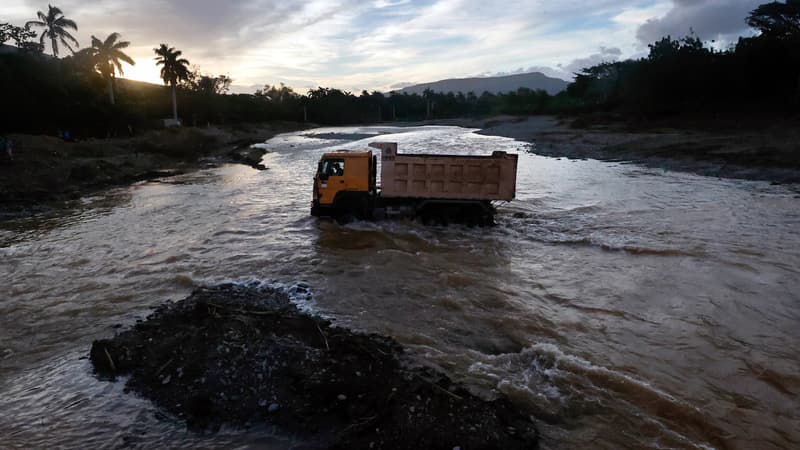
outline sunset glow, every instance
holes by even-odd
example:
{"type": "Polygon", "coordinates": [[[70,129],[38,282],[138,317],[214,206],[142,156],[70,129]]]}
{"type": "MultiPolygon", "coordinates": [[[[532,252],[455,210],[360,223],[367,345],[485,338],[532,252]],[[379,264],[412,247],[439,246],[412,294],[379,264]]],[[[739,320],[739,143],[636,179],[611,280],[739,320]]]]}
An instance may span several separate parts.
{"type": "MultiPolygon", "coordinates": [[[[648,43],[662,35],[685,36],[692,30],[704,39],[730,42],[740,35],[749,33],[742,19],[759,0],[702,0],[695,2],[657,0],[532,2],[519,0],[498,5],[472,0],[414,1],[407,0],[362,2],[321,0],[280,2],[253,0],[232,4],[207,1],[194,2],[145,0],[140,2],[66,0],[57,5],[80,26],[76,36],[85,47],[91,35],[105,36],[116,31],[133,44],[128,53],[138,64],[125,68],[125,76],[138,80],[159,83],[158,71],[152,61],[152,49],[163,42],[182,50],[191,63],[210,75],[226,74],[234,79],[234,90],[250,92],[265,84],[287,83],[300,91],[323,84],[351,90],[389,90],[403,84],[431,81],[444,78],[535,71],[567,79],[583,67],[603,61],[645,55],[648,43]]],[[[20,24],[35,17],[36,11],[47,6],[20,0],[11,0],[3,6],[3,19],[20,24]]]]}

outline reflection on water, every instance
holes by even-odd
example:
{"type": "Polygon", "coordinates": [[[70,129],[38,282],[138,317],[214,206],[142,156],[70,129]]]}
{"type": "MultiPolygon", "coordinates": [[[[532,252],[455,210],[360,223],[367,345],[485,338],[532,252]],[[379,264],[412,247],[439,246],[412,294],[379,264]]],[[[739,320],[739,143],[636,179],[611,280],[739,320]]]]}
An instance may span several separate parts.
{"type": "Polygon", "coordinates": [[[798,288],[800,201],[790,187],[701,177],[612,163],[558,160],[525,153],[523,143],[449,127],[354,127],[320,129],[278,136],[265,144],[267,172],[234,165],[139,184],[83,200],[75,209],[0,223],[0,263],[7,291],[0,306],[0,402],[0,442],[14,446],[74,445],[172,447],[257,445],[282,449],[290,444],[270,429],[228,430],[206,436],[192,433],[142,400],[121,392],[121,383],[96,382],[83,356],[93,339],[110,335],[115,324],[128,325],[162,300],[183,298],[196,284],[253,279],[285,284],[308,283],[314,295],[308,306],[346,326],[393,335],[432,365],[439,366],[483,396],[506,395],[542,420],[546,448],[598,447],[649,447],[790,448],[800,446],[800,348],[798,288]],[[339,225],[309,217],[311,179],[320,155],[331,148],[362,149],[372,140],[398,141],[401,151],[487,154],[497,149],[519,153],[518,200],[502,206],[494,228],[428,227],[408,221],[339,225]]]}

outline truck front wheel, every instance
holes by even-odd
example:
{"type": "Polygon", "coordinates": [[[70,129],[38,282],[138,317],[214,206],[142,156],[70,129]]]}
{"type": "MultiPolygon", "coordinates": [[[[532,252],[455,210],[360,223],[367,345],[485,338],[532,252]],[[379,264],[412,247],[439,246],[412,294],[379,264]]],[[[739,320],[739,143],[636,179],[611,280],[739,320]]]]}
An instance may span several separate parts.
{"type": "Polygon", "coordinates": [[[354,193],[338,195],[334,201],[335,217],[339,223],[348,223],[357,220],[367,220],[372,217],[371,210],[371,205],[367,194],[354,193]]]}

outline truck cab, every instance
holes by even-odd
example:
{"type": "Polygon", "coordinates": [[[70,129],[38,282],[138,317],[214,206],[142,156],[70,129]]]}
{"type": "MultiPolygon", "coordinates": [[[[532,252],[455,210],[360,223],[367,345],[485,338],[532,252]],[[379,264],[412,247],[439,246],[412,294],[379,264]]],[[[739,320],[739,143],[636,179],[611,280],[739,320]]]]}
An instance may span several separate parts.
{"type": "Polygon", "coordinates": [[[361,152],[336,151],[323,154],[319,163],[314,179],[313,196],[311,213],[315,216],[329,216],[337,218],[345,213],[360,219],[370,218],[374,198],[377,192],[376,180],[377,176],[377,159],[371,151],[361,152]]]}

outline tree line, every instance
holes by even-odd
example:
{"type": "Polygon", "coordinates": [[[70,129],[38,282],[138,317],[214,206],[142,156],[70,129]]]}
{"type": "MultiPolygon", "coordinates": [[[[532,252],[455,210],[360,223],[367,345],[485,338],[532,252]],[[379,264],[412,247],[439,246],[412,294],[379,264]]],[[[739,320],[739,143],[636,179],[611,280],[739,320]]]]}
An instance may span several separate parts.
{"type": "Polygon", "coordinates": [[[705,43],[692,33],[688,36],[678,39],[667,36],[650,45],[647,57],[641,59],[600,64],[580,71],[565,94],[580,101],[578,105],[582,110],[616,110],[631,116],[645,118],[679,114],[744,114],[755,115],[797,113],[800,105],[800,0],[788,0],[784,3],[772,2],[763,4],[754,9],[744,21],[757,32],[753,37],[741,37],[735,44],[724,50],[715,49],[713,43],[705,43]]]}
{"type": "MultiPolygon", "coordinates": [[[[124,75],[123,64],[135,65],[135,61],[123,51],[131,44],[122,40],[119,33],[114,32],[104,39],[91,35],[91,46],[77,50],[79,43],[69,30],[78,31],[76,22],[66,17],[60,8],[48,4],[47,12],[37,11],[37,20],[27,21],[23,27],[0,22],[0,45],[13,40],[17,51],[7,52],[0,61],[0,78],[3,88],[3,131],[49,132],[55,128],[79,130],[82,134],[93,135],[115,131],[122,126],[132,131],[134,123],[137,127],[145,127],[157,117],[163,117],[161,102],[152,97],[157,95],[148,84],[123,80],[133,98],[118,105],[118,75],[124,75]],[[103,104],[98,95],[100,84],[104,84],[109,104],[103,104]],[[45,42],[50,43],[52,58],[45,58],[45,42]],[[72,53],[64,58],[58,57],[62,46],[72,53]],[[37,28],[41,29],[38,42],[35,41],[37,28]]],[[[181,57],[181,51],[164,43],[153,49],[162,80],[170,88],[173,120],[178,121],[177,93],[179,89],[208,96],[226,93],[232,80],[225,75],[215,76],[200,73],[199,69],[190,70],[188,60],[181,57]]]]}
{"type": "Polygon", "coordinates": [[[322,86],[302,94],[285,85],[266,85],[253,94],[228,94],[231,77],[202,74],[177,49],[165,43],[153,49],[168,94],[158,86],[117,78],[123,74],[123,64],[135,64],[123,51],[130,45],[116,32],[101,40],[93,35],[89,48],[74,50],[78,43],[69,31],[78,27],[53,5],[22,27],[0,23],[0,43],[13,41],[19,51],[0,57],[0,82],[3,92],[3,131],[48,132],[67,128],[89,136],[154,126],[156,120],[170,116],[188,125],[285,120],[337,125],[342,124],[485,116],[497,114],[527,115],[613,111],[635,118],[651,118],[684,114],[781,114],[797,112],[800,104],[800,0],[790,0],[759,5],[745,20],[757,32],[751,37],[743,37],[727,49],[716,49],[713,42],[704,42],[692,33],[678,40],[668,36],[650,44],[648,56],[635,60],[603,63],[581,70],[566,90],[555,95],[524,88],[504,93],[439,93],[427,90],[422,95],[393,92],[386,94],[377,91],[356,93],[322,86]],[[53,58],[43,56],[45,42],[50,43],[53,58]],[[72,53],[59,59],[60,44],[72,53]],[[34,29],[42,29],[37,43],[34,29]]]}

